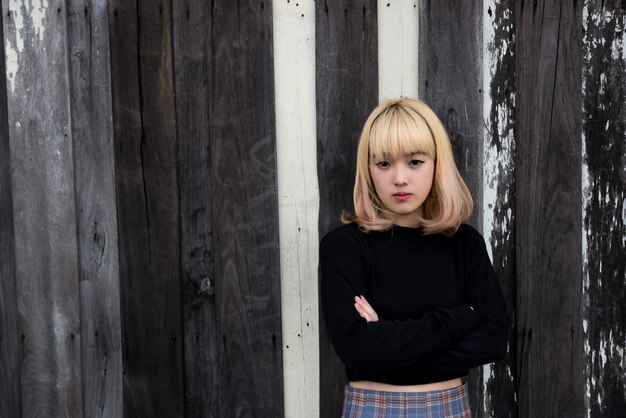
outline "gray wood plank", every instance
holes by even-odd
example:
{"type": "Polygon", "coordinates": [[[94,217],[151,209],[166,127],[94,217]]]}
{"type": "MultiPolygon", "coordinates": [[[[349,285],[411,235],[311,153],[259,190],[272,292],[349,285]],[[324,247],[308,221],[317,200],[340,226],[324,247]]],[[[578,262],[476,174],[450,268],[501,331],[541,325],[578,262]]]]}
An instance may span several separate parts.
{"type": "Polygon", "coordinates": [[[588,413],[590,417],[614,417],[623,415],[626,410],[626,382],[624,378],[626,371],[623,352],[626,341],[626,264],[623,259],[626,252],[626,222],[624,208],[626,196],[626,70],[625,41],[623,37],[625,13],[623,2],[590,0],[585,3],[588,11],[584,22],[583,55],[583,115],[584,151],[587,176],[585,185],[584,226],[584,237],[586,244],[586,253],[584,279],[584,298],[586,307],[583,320],[586,327],[585,338],[585,383],[588,390],[588,413]]]}
{"type": "Polygon", "coordinates": [[[123,417],[122,402],[122,364],[118,248],[112,115],[108,19],[107,1],[69,0],[68,5],[68,45],[70,60],[70,100],[74,157],[78,245],[80,280],[80,310],[82,337],[82,363],[84,415],[88,417],[123,417]]]}
{"type": "MultiPolygon", "coordinates": [[[[457,166],[473,197],[474,209],[470,223],[478,229],[482,230],[483,156],[482,73],[482,2],[460,2],[452,0],[420,2],[419,97],[433,109],[443,123],[449,135],[457,166]]],[[[474,410],[480,410],[483,404],[482,373],[477,369],[471,371],[469,379],[470,401],[474,410]]]]}
{"type": "Polygon", "coordinates": [[[470,223],[480,230],[482,226],[482,144],[483,140],[482,109],[482,2],[460,2],[452,0],[436,1],[428,0],[420,2],[419,98],[428,104],[440,118],[448,132],[452,145],[457,166],[474,199],[474,211],[470,223]]]}
{"type": "Polygon", "coordinates": [[[280,274],[278,240],[278,215],[276,181],[273,59],[272,54],[272,1],[257,2],[220,0],[212,3],[211,30],[209,102],[211,178],[212,185],[214,266],[219,348],[219,416],[283,417],[282,351],[280,300],[280,274]]]}
{"type": "Polygon", "coordinates": [[[124,379],[123,391],[125,416],[160,416],[175,417],[184,415],[182,310],[180,291],[180,258],[179,207],[176,162],[176,134],[174,100],[171,13],[171,3],[167,1],[158,3],[147,0],[132,2],[112,0],[109,4],[112,91],[117,195],[124,379]]]}
{"type": "Polygon", "coordinates": [[[580,417],[584,415],[582,318],[581,167],[582,102],[581,91],[581,40],[582,2],[537,1],[517,3],[515,12],[517,84],[516,197],[517,323],[517,363],[519,379],[519,416],[557,416],[580,417]]]}
{"type": "MultiPolygon", "coordinates": [[[[356,151],[361,129],[368,115],[378,103],[377,26],[377,6],[374,0],[353,1],[343,0],[331,2],[316,2],[316,87],[318,154],[318,176],[320,199],[319,232],[320,238],[339,224],[342,210],[354,211],[352,200],[356,162],[356,151]]],[[[343,389],[346,382],[344,366],[337,356],[327,335],[322,313],[320,313],[320,416],[325,417],[341,416],[343,389]]]]}
{"type": "Polygon", "coordinates": [[[185,415],[189,417],[219,417],[219,383],[218,342],[216,324],[216,305],[213,242],[212,192],[211,179],[209,105],[209,86],[210,82],[209,53],[211,42],[211,8],[209,3],[201,0],[184,0],[173,3],[173,16],[178,157],[181,235],[181,270],[184,329],[185,385],[185,415]]]}
{"type": "MultiPolygon", "coordinates": [[[[514,136],[515,120],[515,29],[514,0],[502,0],[493,2],[493,8],[489,7],[486,11],[493,33],[493,38],[488,46],[489,54],[496,59],[492,62],[483,62],[483,71],[490,71],[490,84],[485,86],[491,102],[488,114],[484,115],[487,125],[486,145],[490,152],[489,161],[484,161],[485,168],[491,171],[490,177],[483,180],[483,187],[495,189],[495,201],[492,208],[483,203],[484,210],[493,212],[491,225],[485,225],[485,231],[491,231],[485,238],[491,246],[494,269],[502,287],[512,318],[515,318],[516,289],[515,228],[516,210],[515,189],[515,140],[514,136]]],[[[517,377],[515,320],[509,340],[509,354],[503,361],[495,363],[491,368],[490,378],[486,381],[481,379],[480,383],[486,386],[486,394],[481,390],[476,404],[487,406],[476,408],[475,416],[518,417],[518,408],[516,400],[517,377]],[[487,399],[480,399],[484,394],[487,399]]]]}
{"type": "MultiPolygon", "coordinates": [[[[12,195],[10,165],[9,144],[9,134],[7,100],[6,77],[0,77],[0,417],[21,417],[21,398],[20,365],[22,361],[19,342],[18,316],[15,269],[15,256],[12,195]]],[[[0,25],[0,74],[6,74],[3,21],[0,25]]],[[[3,20],[7,18],[4,12],[3,20]]]]}
{"type": "Polygon", "coordinates": [[[9,116],[10,159],[13,195],[17,294],[21,343],[22,415],[27,417],[42,416],[64,416],[71,411],[72,416],[82,417],[81,348],[75,203],[67,73],[66,24],[66,11],[64,3],[35,6],[30,3],[3,3],[4,31],[7,60],[7,97],[9,116]]]}

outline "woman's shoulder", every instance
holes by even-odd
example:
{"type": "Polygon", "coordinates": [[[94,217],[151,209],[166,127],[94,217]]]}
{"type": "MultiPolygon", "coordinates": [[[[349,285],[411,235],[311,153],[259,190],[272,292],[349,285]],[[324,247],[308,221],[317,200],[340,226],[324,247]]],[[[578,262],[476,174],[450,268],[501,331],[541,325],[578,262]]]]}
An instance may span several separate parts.
{"type": "Polygon", "coordinates": [[[366,233],[361,230],[356,222],[350,222],[352,223],[344,224],[338,226],[331,230],[322,238],[322,242],[329,241],[346,241],[344,240],[357,241],[363,239],[366,233]]]}
{"type": "Polygon", "coordinates": [[[484,238],[480,232],[472,226],[468,224],[461,224],[460,226],[453,236],[453,237],[459,244],[461,246],[468,249],[473,248],[477,246],[485,247],[485,242],[484,238]]]}

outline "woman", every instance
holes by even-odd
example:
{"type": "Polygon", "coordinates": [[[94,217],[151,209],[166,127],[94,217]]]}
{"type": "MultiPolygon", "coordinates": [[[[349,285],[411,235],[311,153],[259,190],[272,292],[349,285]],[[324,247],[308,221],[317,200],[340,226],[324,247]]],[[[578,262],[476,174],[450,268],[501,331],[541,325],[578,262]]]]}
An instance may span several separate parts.
{"type": "Polygon", "coordinates": [[[510,320],[502,293],[486,250],[484,239],[475,229],[465,224],[472,212],[472,198],[455,165],[449,140],[443,126],[432,110],[422,102],[403,98],[382,103],[370,115],[363,128],[357,153],[357,166],[354,193],[355,215],[343,217],[344,224],[324,237],[320,245],[321,285],[321,302],[327,329],[336,352],[345,364],[349,384],[345,387],[343,417],[423,416],[470,417],[467,390],[461,379],[471,368],[501,359],[506,355],[510,320]]]}

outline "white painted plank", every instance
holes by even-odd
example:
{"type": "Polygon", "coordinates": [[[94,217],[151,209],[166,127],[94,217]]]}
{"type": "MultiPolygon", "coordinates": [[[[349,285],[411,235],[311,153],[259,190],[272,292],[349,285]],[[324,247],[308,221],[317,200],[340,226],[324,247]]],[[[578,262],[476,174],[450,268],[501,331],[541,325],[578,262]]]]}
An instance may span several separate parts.
{"type": "MultiPolygon", "coordinates": [[[[483,99],[484,138],[483,155],[483,183],[482,206],[483,228],[482,233],[486,240],[488,252],[493,262],[504,262],[508,260],[494,260],[493,253],[493,243],[490,238],[494,229],[500,229],[503,236],[513,229],[513,215],[510,210],[503,217],[496,218],[495,212],[498,200],[508,202],[513,196],[500,195],[499,190],[503,189],[511,193],[511,185],[500,184],[506,177],[503,173],[511,173],[514,169],[514,152],[515,142],[511,119],[514,110],[501,103],[497,106],[497,123],[493,123],[491,116],[493,102],[490,87],[499,63],[505,53],[515,46],[504,39],[496,37],[494,26],[500,23],[495,21],[495,11],[497,7],[502,7],[499,0],[484,0],[482,29],[483,33],[482,59],[483,65],[483,85],[482,89],[483,99]],[[501,147],[494,145],[491,139],[494,132],[499,136],[501,147]]],[[[484,412],[485,416],[494,416],[489,389],[496,378],[493,363],[482,366],[483,379],[482,393],[483,404],[480,409],[484,412]]],[[[513,380],[512,373],[508,369],[508,376],[513,380]]]]}
{"type": "Polygon", "coordinates": [[[285,417],[319,417],[319,362],[318,291],[317,287],[319,190],[317,180],[317,160],[315,97],[315,6],[314,0],[286,1],[273,2],[273,19],[276,121],[281,284],[285,417]]]}
{"type": "Polygon", "coordinates": [[[377,4],[378,16],[378,57],[379,79],[379,101],[402,96],[418,98],[418,62],[419,40],[419,13],[418,0],[378,0],[377,4]]]}

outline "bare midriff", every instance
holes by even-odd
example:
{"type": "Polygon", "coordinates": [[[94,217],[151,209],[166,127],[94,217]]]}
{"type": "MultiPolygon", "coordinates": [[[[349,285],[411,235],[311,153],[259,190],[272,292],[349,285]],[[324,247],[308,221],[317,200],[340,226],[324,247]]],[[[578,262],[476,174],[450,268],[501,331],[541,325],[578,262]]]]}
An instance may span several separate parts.
{"type": "Polygon", "coordinates": [[[353,381],[349,382],[349,386],[359,389],[373,390],[391,392],[426,392],[442,390],[454,388],[463,385],[462,380],[459,378],[450,380],[426,384],[412,385],[393,385],[384,383],[369,381],[353,381]]]}

